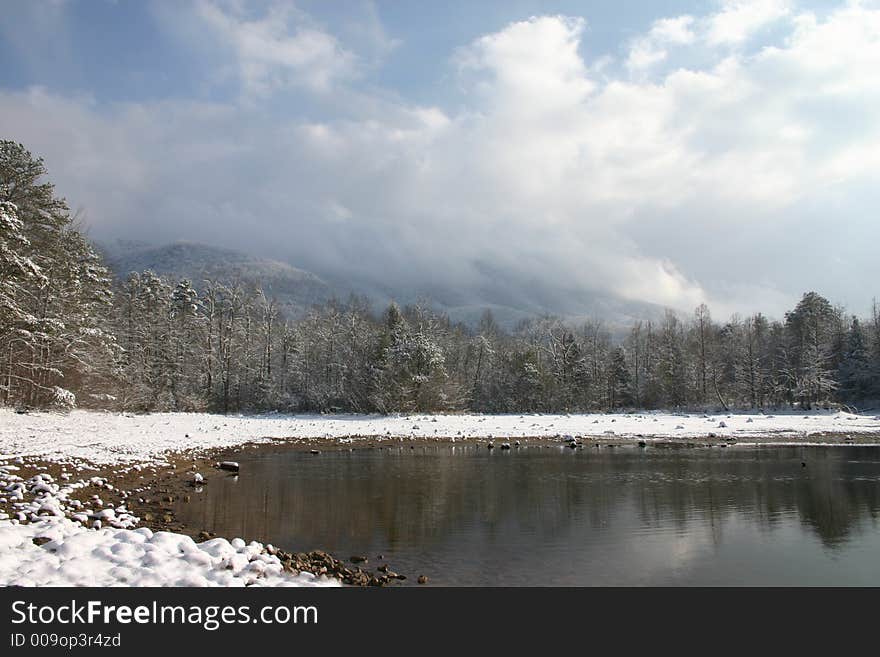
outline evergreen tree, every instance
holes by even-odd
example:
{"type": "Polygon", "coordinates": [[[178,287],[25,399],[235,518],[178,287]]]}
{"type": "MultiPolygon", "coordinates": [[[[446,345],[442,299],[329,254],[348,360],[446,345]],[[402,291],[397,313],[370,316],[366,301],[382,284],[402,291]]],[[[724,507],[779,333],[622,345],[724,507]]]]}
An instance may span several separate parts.
{"type": "Polygon", "coordinates": [[[861,401],[869,397],[874,380],[870,355],[862,328],[857,318],[853,317],[846,339],[846,345],[839,367],[840,395],[843,400],[861,401]]]}
{"type": "Polygon", "coordinates": [[[795,395],[799,400],[802,408],[810,409],[815,402],[827,400],[837,385],[831,373],[832,359],[832,342],[835,312],[828,300],[814,292],[808,292],[803,297],[794,310],[786,314],[786,327],[789,337],[791,368],[795,383],[795,395]]]}
{"type": "Polygon", "coordinates": [[[627,406],[632,403],[631,386],[629,371],[626,354],[622,347],[617,347],[612,351],[611,360],[608,370],[608,393],[609,409],[614,409],[627,406]]]}
{"type": "Polygon", "coordinates": [[[112,299],[109,273],[92,247],[76,228],[65,201],[55,197],[53,184],[43,180],[47,173],[42,159],[35,157],[20,144],[0,140],[0,271],[3,275],[0,284],[0,353],[3,359],[2,398],[5,404],[73,406],[76,402],[75,390],[82,392],[84,403],[105,401],[106,389],[114,375],[115,341],[106,320],[112,299]]]}

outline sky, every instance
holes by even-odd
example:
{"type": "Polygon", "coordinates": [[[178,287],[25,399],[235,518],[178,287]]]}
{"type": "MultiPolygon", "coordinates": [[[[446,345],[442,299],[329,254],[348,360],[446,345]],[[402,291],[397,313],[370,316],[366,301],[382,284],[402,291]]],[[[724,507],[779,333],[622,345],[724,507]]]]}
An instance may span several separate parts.
{"type": "Polygon", "coordinates": [[[806,290],[816,290],[858,314],[866,314],[880,289],[878,198],[880,168],[880,2],[771,0],[551,1],[252,1],[0,0],[0,133],[44,157],[51,179],[96,239],[188,240],[247,250],[326,275],[459,291],[505,289],[557,290],[573,296],[598,292],[687,311],[705,301],[717,316],[758,311],[780,317],[806,290]]]}

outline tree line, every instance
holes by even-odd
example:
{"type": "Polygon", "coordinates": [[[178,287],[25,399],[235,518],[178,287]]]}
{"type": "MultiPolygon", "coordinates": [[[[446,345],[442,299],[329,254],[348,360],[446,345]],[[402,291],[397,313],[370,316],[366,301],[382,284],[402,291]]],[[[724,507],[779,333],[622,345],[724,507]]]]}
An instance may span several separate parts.
{"type": "Polygon", "coordinates": [[[44,162],[13,141],[0,141],[0,404],[21,407],[90,407],[137,411],[288,411],[419,412],[465,410],[494,413],[565,412],[638,408],[811,408],[834,403],[864,408],[880,398],[880,308],[861,320],[812,291],[779,321],[757,314],[717,322],[703,304],[689,318],[668,310],[661,322],[635,321],[624,337],[595,320],[574,325],[555,317],[533,318],[510,331],[502,330],[488,310],[475,328],[457,323],[427,307],[391,305],[378,315],[363,298],[327,302],[291,318],[265,290],[237,281],[174,281],[149,271],[132,273],[122,281],[114,278],[46,177],[44,162]]]}

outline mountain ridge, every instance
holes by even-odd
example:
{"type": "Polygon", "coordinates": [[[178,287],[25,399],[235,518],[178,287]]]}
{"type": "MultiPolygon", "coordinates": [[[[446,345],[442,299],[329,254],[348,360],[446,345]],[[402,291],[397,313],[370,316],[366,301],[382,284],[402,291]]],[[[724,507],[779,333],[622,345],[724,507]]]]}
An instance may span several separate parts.
{"type": "Polygon", "coordinates": [[[601,320],[612,332],[619,333],[636,320],[660,320],[666,309],[654,304],[623,299],[609,294],[550,288],[533,280],[520,280],[487,272],[492,283],[473,290],[451,290],[421,286],[408,289],[405,283],[394,285],[387,282],[352,281],[330,275],[323,276],[281,261],[236,250],[192,241],[180,241],[159,245],[142,241],[116,240],[96,244],[112,271],[123,280],[130,272],[150,270],[179,279],[187,278],[198,289],[209,279],[228,283],[237,280],[259,286],[292,316],[302,316],[311,306],[335,299],[345,299],[354,294],[365,297],[374,311],[379,312],[393,300],[402,305],[421,303],[447,314],[451,319],[474,327],[486,310],[491,310],[499,325],[510,330],[523,320],[548,315],[556,315],[572,323],[581,323],[587,320],[601,320]]]}

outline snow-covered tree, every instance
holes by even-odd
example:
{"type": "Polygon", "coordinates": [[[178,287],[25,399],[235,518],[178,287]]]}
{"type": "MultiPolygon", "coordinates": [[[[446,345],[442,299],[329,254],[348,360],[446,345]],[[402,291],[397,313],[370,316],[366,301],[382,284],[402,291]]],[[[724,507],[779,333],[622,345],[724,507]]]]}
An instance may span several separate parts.
{"type": "Polygon", "coordinates": [[[10,141],[0,141],[0,324],[0,357],[3,363],[2,400],[7,404],[71,406],[76,401],[75,389],[85,396],[79,401],[102,400],[109,394],[105,389],[113,375],[116,347],[108,319],[108,311],[112,302],[110,275],[92,246],[77,229],[64,200],[55,197],[53,185],[44,179],[47,173],[42,159],[34,157],[20,144],[10,141]]]}
{"type": "Polygon", "coordinates": [[[812,404],[829,399],[836,385],[832,372],[832,344],[831,340],[836,317],[835,312],[828,300],[814,292],[807,292],[794,309],[786,314],[786,328],[789,335],[791,366],[795,379],[795,394],[804,408],[811,408],[812,404]]]}
{"type": "Polygon", "coordinates": [[[839,367],[840,394],[843,399],[858,402],[870,397],[874,381],[875,373],[872,366],[871,357],[863,330],[858,318],[853,317],[847,336],[845,349],[839,367]]]}

